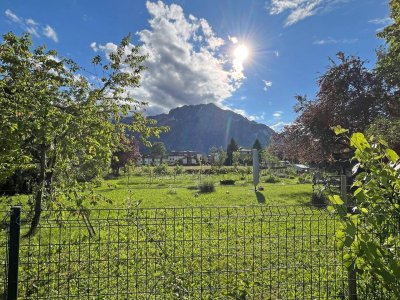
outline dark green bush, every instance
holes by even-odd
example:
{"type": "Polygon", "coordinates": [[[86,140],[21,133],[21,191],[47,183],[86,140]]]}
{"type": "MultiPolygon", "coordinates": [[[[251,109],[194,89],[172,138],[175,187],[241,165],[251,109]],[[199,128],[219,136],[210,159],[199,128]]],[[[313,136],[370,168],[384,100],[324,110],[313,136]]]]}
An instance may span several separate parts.
{"type": "Polygon", "coordinates": [[[235,180],[229,179],[225,179],[227,180],[220,180],[220,184],[223,185],[233,185],[235,184],[235,180]]]}
{"type": "Polygon", "coordinates": [[[280,182],[280,180],[277,176],[271,175],[270,175],[266,177],[265,182],[268,183],[276,183],[280,182]]]}
{"type": "Polygon", "coordinates": [[[311,197],[311,204],[316,207],[326,207],[328,203],[328,199],[326,195],[322,193],[313,193],[311,197]]]}
{"type": "Polygon", "coordinates": [[[214,182],[210,181],[205,181],[199,185],[199,189],[201,193],[208,193],[215,192],[215,187],[214,182]]]}

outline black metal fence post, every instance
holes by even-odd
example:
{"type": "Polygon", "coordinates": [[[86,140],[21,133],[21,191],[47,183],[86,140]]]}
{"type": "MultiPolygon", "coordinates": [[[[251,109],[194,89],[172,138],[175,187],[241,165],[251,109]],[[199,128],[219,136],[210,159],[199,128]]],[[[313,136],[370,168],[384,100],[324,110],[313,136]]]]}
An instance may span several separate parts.
{"type": "MultiPolygon", "coordinates": [[[[348,299],[351,300],[356,300],[357,298],[357,275],[354,263],[349,267],[348,272],[348,299]]],[[[341,175],[340,179],[341,185],[340,183],[340,188],[341,198],[345,204],[348,212],[353,213],[353,212],[350,206],[347,195],[347,179],[346,175],[341,175]]]]}
{"type": "Polygon", "coordinates": [[[357,280],[357,276],[355,268],[354,263],[349,267],[348,272],[348,282],[349,300],[357,300],[357,284],[356,286],[357,280]]]}
{"type": "Polygon", "coordinates": [[[19,257],[20,235],[20,219],[21,207],[17,206],[11,208],[10,213],[9,237],[8,252],[8,272],[7,289],[6,300],[16,300],[18,296],[18,271],[19,257]]]}

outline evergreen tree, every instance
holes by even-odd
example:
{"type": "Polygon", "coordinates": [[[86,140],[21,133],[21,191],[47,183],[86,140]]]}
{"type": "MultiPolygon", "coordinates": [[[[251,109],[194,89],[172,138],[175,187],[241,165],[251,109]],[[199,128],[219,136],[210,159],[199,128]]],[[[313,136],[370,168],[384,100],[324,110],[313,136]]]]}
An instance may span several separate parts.
{"type": "Polygon", "coordinates": [[[258,151],[258,155],[260,163],[261,162],[262,156],[262,150],[263,152],[262,146],[259,140],[257,139],[256,139],[252,147],[252,149],[257,149],[258,151]]]}
{"type": "Polygon", "coordinates": [[[252,147],[252,149],[258,149],[256,150],[260,151],[262,150],[262,146],[259,140],[257,139],[256,139],[252,147]]]}
{"type": "Polygon", "coordinates": [[[227,148],[227,156],[226,165],[231,166],[233,163],[233,152],[238,151],[239,149],[239,147],[235,140],[232,137],[231,140],[227,148]]]}

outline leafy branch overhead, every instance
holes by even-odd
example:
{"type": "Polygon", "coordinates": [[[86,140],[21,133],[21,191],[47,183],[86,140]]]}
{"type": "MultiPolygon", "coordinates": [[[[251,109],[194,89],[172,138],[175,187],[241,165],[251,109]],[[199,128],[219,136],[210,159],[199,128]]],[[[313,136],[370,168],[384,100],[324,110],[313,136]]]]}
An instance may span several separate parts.
{"type": "Polygon", "coordinates": [[[146,119],[140,112],[145,103],[136,100],[126,91],[140,86],[140,75],[144,68],[143,63],[147,56],[139,54],[139,48],[129,44],[130,35],[124,38],[114,53],[110,54],[105,62],[98,56],[93,59],[94,66],[101,67],[102,75],[99,86],[95,86],[82,74],[84,70],[71,60],[59,57],[56,51],[47,51],[44,46],[33,49],[29,34],[25,34],[19,37],[10,32],[3,36],[3,41],[0,46],[0,136],[1,143],[0,160],[0,181],[5,181],[16,172],[28,171],[34,174],[34,215],[32,219],[32,233],[39,220],[41,209],[60,203],[57,199],[66,198],[76,205],[82,205],[83,200],[78,199],[79,192],[86,187],[77,180],[82,177],[83,168],[89,168],[93,178],[98,177],[110,162],[114,151],[118,150],[121,142],[128,133],[131,140],[135,132],[144,143],[149,137],[157,136],[168,128],[156,127],[154,121],[146,119]],[[132,123],[126,124],[120,120],[133,111],[132,123]]]}

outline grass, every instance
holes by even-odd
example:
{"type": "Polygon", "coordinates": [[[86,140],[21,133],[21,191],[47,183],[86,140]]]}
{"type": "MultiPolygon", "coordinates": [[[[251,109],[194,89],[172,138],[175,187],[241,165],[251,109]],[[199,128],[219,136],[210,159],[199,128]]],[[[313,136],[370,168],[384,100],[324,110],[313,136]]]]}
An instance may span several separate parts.
{"type": "MultiPolygon", "coordinates": [[[[94,191],[112,202],[101,201],[91,209],[89,218],[85,220],[82,216],[73,212],[44,212],[38,234],[31,238],[21,240],[20,273],[20,295],[28,299],[67,298],[86,299],[220,299],[283,299],[340,297],[346,290],[346,280],[340,258],[340,252],[335,246],[334,233],[337,220],[326,212],[309,206],[312,188],[310,184],[298,184],[296,178],[282,178],[278,184],[260,183],[265,189],[256,192],[251,182],[251,174],[242,179],[237,174],[215,175],[184,175],[175,176],[151,177],[147,175],[124,176],[102,182],[94,191]],[[200,182],[216,181],[216,191],[212,193],[199,193],[197,188],[200,182]],[[233,179],[237,182],[232,186],[218,185],[220,179],[233,179]]],[[[0,231],[0,259],[6,256],[6,231],[0,231]]],[[[27,196],[11,197],[11,201],[26,202],[27,196]]],[[[22,234],[28,230],[28,224],[22,220],[22,234]]],[[[4,284],[4,277],[0,276],[0,295],[4,284]]]]}
{"type": "MultiPolygon", "coordinates": [[[[310,201],[312,193],[312,188],[311,184],[298,184],[296,179],[283,179],[278,183],[262,183],[264,177],[261,177],[260,184],[265,189],[257,193],[263,195],[264,201],[260,202],[260,197],[255,193],[250,174],[245,180],[240,180],[240,175],[204,175],[200,176],[196,175],[165,176],[161,177],[139,176],[126,176],[119,178],[105,181],[101,186],[96,189],[97,193],[110,199],[115,207],[125,207],[140,202],[140,207],[146,208],[167,207],[229,206],[241,206],[262,204],[269,205],[307,205],[310,201]],[[216,190],[214,193],[199,194],[197,189],[190,189],[205,181],[211,181],[215,182],[216,190]],[[228,178],[236,181],[235,185],[230,186],[224,185],[220,185],[219,180],[228,178]],[[171,188],[174,189],[175,193],[170,193],[171,188]]],[[[99,204],[99,207],[108,207],[108,204],[99,204]]]]}

